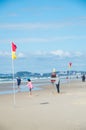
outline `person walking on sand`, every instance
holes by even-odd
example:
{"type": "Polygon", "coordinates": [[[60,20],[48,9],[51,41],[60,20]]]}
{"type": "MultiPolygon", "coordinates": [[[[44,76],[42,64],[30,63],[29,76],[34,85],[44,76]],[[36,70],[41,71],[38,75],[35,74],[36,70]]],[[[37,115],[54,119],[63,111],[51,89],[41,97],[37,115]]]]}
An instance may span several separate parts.
{"type": "Polygon", "coordinates": [[[55,82],[57,93],[60,93],[60,80],[58,76],[57,75],[55,82]]]}
{"type": "Polygon", "coordinates": [[[17,79],[17,84],[19,92],[20,91],[21,79],[19,76],[17,79]]]}
{"type": "Polygon", "coordinates": [[[32,94],[32,89],[33,87],[32,83],[30,79],[28,79],[27,87],[29,88],[30,94],[31,96],[32,94]]]}
{"type": "Polygon", "coordinates": [[[85,75],[83,73],[82,78],[82,82],[85,82],[85,75]]]}

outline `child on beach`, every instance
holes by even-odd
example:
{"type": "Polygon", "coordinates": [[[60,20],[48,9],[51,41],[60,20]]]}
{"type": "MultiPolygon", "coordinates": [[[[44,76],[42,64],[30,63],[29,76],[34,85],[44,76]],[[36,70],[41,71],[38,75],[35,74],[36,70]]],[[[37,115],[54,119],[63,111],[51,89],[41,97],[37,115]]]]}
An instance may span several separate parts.
{"type": "Polygon", "coordinates": [[[32,83],[30,79],[28,79],[27,87],[29,88],[30,94],[31,96],[32,94],[32,89],[33,87],[32,83]]]}

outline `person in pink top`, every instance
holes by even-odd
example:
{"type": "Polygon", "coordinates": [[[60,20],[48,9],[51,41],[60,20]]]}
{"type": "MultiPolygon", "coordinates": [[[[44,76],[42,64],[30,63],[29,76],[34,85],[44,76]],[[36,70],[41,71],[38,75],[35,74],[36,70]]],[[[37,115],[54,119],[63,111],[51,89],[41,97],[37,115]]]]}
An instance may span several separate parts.
{"type": "Polygon", "coordinates": [[[29,89],[30,93],[31,96],[32,94],[32,90],[33,86],[31,80],[29,78],[28,81],[27,85],[29,89]]]}

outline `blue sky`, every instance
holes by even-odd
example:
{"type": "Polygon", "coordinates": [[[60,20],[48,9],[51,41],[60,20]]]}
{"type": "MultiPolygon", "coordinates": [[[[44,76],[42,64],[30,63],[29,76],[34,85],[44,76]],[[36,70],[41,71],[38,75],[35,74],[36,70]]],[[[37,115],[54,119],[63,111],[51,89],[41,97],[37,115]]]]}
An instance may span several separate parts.
{"type": "MultiPolygon", "coordinates": [[[[9,66],[11,54],[11,42],[13,41],[17,46],[17,55],[19,60],[15,61],[18,62],[22,59],[22,60],[29,59],[27,60],[26,60],[24,66],[19,68],[17,67],[16,71],[23,70],[28,70],[36,72],[35,64],[38,68],[37,71],[42,72],[43,69],[43,73],[44,72],[48,70],[49,71],[54,67],[54,63],[53,64],[49,61],[55,62],[59,60],[59,63],[55,65],[56,68],[60,70],[66,70],[66,64],[71,61],[75,63],[72,64],[74,64],[73,69],[77,69],[77,65],[81,67],[77,70],[81,70],[86,69],[85,65],[86,65],[85,61],[86,55],[86,5],[86,1],[84,0],[42,0],[44,1],[36,0],[23,0],[25,1],[17,0],[1,0],[0,3],[0,57],[9,59],[9,61],[6,66],[3,67],[3,72],[7,72],[11,69],[6,67],[9,66]],[[49,63],[49,66],[45,66],[45,68],[39,67],[38,65],[38,61],[41,67],[43,65],[49,63]],[[30,64],[30,68],[25,65],[26,63],[30,64]],[[60,68],[60,67],[63,63],[64,60],[65,65],[60,68]],[[56,57],[58,59],[55,61],[56,57]],[[41,65],[41,61],[43,62],[41,65]],[[78,64],[77,62],[79,59],[78,64]],[[28,62],[30,61],[31,63],[28,62]],[[83,65],[80,64],[82,63],[83,65]]],[[[5,60],[3,58],[3,60],[0,64],[4,64],[5,60]]],[[[0,71],[2,72],[2,67],[0,71]]],[[[16,65],[18,64],[17,62],[16,65]]]]}

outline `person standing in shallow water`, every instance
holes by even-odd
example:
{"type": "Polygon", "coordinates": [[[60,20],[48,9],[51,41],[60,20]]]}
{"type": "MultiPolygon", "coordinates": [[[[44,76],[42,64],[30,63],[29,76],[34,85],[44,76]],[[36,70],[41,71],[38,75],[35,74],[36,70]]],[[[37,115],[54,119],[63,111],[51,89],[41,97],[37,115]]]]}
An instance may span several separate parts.
{"type": "Polygon", "coordinates": [[[29,88],[30,95],[32,95],[32,90],[33,86],[31,81],[32,80],[28,79],[27,87],[29,88]]]}
{"type": "Polygon", "coordinates": [[[57,93],[60,93],[60,79],[57,75],[55,82],[57,93]]]}
{"type": "Polygon", "coordinates": [[[18,91],[20,91],[21,79],[22,78],[18,77],[17,80],[18,91]]]}

